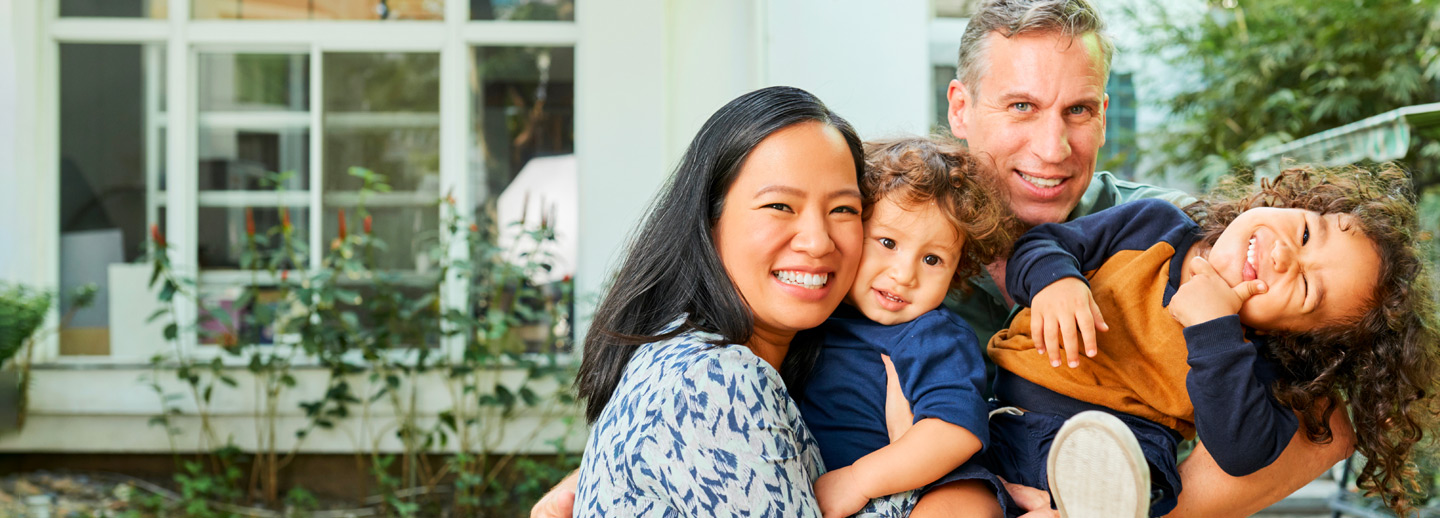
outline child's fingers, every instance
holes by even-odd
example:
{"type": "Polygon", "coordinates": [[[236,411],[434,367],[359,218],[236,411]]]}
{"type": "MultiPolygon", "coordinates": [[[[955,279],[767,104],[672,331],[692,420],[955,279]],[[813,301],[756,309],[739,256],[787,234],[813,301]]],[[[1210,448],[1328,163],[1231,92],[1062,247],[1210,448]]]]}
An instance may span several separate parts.
{"type": "Polygon", "coordinates": [[[1061,339],[1058,319],[1048,317],[1045,323],[1044,331],[1047,347],[1047,351],[1052,367],[1057,367],[1061,364],[1060,356],[1062,353],[1063,343],[1061,339]]]}
{"type": "MultiPolygon", "coordinates": [[[[1096,336],[1095,338],[1096,326],[1095,321],[1091,313],[1081,312],[1077,314],[1077,322],[1079,329],[1079,333],[1084,346],[1084,352],[1087,357],[1093,357],[1097,354],[1096,336]]],[[[1098,316],[1098,312],[1093,314],[1098,316]]]]}
{"type": "Polygon", "coordinates": [[[1043,330],[1044,316],[1035,312],[1032,308],[1030,323],[1030,336],[1035,345],[1038,354],[1042,355],[1046,354],[1046,344],[1044,343],[1043,330]]]}
{"type": "Polygon", "coordinates": [[[1079,364],[1080,351],[1083,346],[1077,332],[1077,320],[1072,318],[1061,322],[1061,330],[1067,365],[1071,368],[1076,368],[1079,364]]]}
{"type": "Polygon", "coordinates": [[[1094,322],[1094,326],[1096,330],[1103,332],[1109,329],[1098,305],[1092,298],[1090,301],[1090,307],[1094,322]]]}
{"type": "Polygon", "coordinates": [[[1264,293],[1268,290],[1268,286],[1264,282],[1257,279],[1252,281],[1243,282],[1233,288],[1235,292],[1242,304],[1253,296],[1264,293]]]}

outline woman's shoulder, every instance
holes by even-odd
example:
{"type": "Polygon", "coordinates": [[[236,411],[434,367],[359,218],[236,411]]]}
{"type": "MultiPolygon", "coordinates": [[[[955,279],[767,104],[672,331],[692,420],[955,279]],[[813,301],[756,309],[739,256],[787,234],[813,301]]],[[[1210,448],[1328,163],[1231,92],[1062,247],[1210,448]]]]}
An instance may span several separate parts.
{"type": "Polygon", "coordinates": [[[658,381],[663,385],[679,385],[683,391],[701,391],[717,386],[728,386],[744,383],[757,383],[763,386],[781,382],[778,372],[744,345],[724,343],[718,335],[692,330],[683,332],[669,339],[648,344],[632,358],[632,363],[639,359],[642,370],[647,364],[664,377],[658,381]]]}

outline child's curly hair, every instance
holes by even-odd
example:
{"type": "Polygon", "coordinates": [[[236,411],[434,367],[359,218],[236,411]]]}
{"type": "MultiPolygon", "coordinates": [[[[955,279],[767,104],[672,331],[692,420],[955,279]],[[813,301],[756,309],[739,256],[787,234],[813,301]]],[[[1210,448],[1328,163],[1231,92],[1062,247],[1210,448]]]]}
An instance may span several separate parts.
{"type": "Polygon", "coordinates": [[[883,197],[895,195],[901,204],[914,206],[934,202],[964,240],[960,259],[950,285],[951,289],[967,290],[970,286],[963,281],[979,273],[986,264],[1007,256],[1019,232],[1019,227],[990,175],[962,145],[939,138],[905,137],[895,139],[867,142],[865,146],[865,169],[861,187],[867,197],[864,201],[866,220],[870,215],[870,208],[883,197]]]}
{"type": "Polygon", "coordinates": [[[1368,460],[1357,479],[1360,488],[1382,496],[1387,505],[1402,517],[1420,495],[1416,480],[1415,449],[1437,418],[1436,390],[1440,367],[1436,352],[1440,337],[1434,293],[1417,237],[1418,228],[1415,198],[1408,173],[1390,163],[1369,169],[1353,166],[1329,169],[1298,167],[1285,170],[1274,180],[1262,180],[1259,191],[1236,180],[1221,185],[1208,198],[1185,208],[1201,225],[1201,241],[1213,245],[1225,227],[1242,212],[1257,207],[1299,208],[1325,214],[1349,214],[1366,237],[1373,241],[1382,261],[1376,291],[1362,316],[1302,334],[1272,334],[1266,354],[1282,366],[1282,374],[1272,390],[1280,402],[1300,411],[1305,432],[1312,442],[1327,442],[1334,439],[1328,421],[1342,401],[1347,401],[1356,434],[1356,447],[1368,460]]]}

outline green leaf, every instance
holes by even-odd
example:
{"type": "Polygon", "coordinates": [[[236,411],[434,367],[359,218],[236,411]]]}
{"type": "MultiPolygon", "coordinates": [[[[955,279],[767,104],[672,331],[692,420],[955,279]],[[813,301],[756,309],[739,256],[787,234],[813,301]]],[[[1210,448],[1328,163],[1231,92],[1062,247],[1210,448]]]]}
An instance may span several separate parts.
{"type": "Polygon", "coordinates": [[[173,282],[168,279],[166,279],[163,284],[161,291],[158,296],[160,301],[165,302],[170,302],[175,294],[177,287],[173,282]]]}
{"type": "Polygon", "coordinates": [[[178,333],[178,328],[177,324],[172,322],[166,325],[163,332],[164,339],[168,341],[173,341],[177,339],[178,333]]]}

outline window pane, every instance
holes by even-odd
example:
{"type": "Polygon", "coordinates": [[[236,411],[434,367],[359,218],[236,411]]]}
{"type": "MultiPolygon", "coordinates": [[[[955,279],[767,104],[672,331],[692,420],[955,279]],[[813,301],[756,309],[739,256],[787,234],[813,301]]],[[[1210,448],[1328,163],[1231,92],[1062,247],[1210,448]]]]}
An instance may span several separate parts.
{"type": "Polygon", "coordinates": [[[149,191],[159,174],[162,113],[158,112],[159,84],[146,79],[162,77],[151,68],[159,67],[164,48],[130,45],[62,44],[60,48],[60,216],[61,250],[60,281],[62,294],[90,282],[100,287],[94,305],[78,312],[61,333],[61,354],[109,354],[112,309],[108,303],[109,293],[145,293],[146,274],[128,275],[136,265],[125,265],[144,256],[150,223],[158,223],[160,199],[149,191]]]}
{"type": "MultiPolygon", "coordinates": [[[[573,275],[578,255],[578,188],[574,144],[574,49],[567,47],[481,47],[473,49],[478,80],[473,83],[474,131],[471,173],[472,198],[485,206],[475,208],[476,215],[494,213],[499,245],[511,248],[505,257],[529,272],[527,283],[545,293],[558,294],[573,275]],[[554,232],[554,239],[539,243],[523,238],[519,229],[538,230],[543,223],[554,232]],[[537,267],[529,261],[543,262],[549,268],[537,267]]],[[[549,320],[546,299],[522,297],[512,303],[526,305],[535,317],[519,329],[528,342],[527,350],[541,350],[539,345],[552,331],[563,338],[570,333],[569,319],[549,320]]],[[[480,316],[491,310],[489,302],[476,297],[473,311],[480,316]]],[[[558,347],[569,348],[567,338],[558,347]]]]}
{"type": "MultiPolygon", "coordinates": [[[[384,245],[357,251],[366,267],[373,270],[411,270],[421,273],[435,272],[438,265],[431,251],[437,248],[439,241],[439,209],[433,197],[428,199],[428,205],[416,207],[368,207],[367,210],[372,220],[371,229],[374,238],[383,241],[384,245]]],[[[347,220],[347,233],[363,232],[363,219],[354,208],[354,199],[333,203],[333,197],[327,196],[323,232],[328,247],[338,235],[338,213],[343,207],[347,220]]]]}
{"type": "Polygon", "coordinates": [[[192,15],[196,19],[268,20],[443,20],[444,0],[192,0],[192,15]]]}
{"type": "Polygon", "coordinates": [[[547,21],[571,21],[575,20],[574,11],[574,0],[470,0],[471,20],[524,20],[547,21]]]}
{"type": "Polygon", "coordinates": [[[162,19],[168,17],[167,0],[60,0],[60,15],[66,17],[130,17],[162,19]]]}
{"type": "Polygon", "coordinates": [[[349,228],[354,229],[366,181],[362,174],[372,174],[373,181],[388,185],[389,192],[383,192],[374,182],[364,204],[373,215],[373,230],[377,238],[385,241],[389,248],[376,252],[376,269],[424,269],[428,265],[415,257],[424,253],[424,239],[433,238],[438,231],[439,165],[439,56],[433,53],[331,53],[324,55],[324,187],[325,215],[324,238],[327,243],[337,235],[336,213],[343,208],[353,220],[349,228]]]}
{"type": "Polygon", "coordinates": [[[280,269],[296,269],[306,267],[309,236],[309,209],[303,206],[289,206],[284,215],[279,207],[202,207],[198,209],[198,241],[197,256],[200,267],[204,269],[239,269],[243,267],[242,258],[248,255],[252,258],[252,268],[264,269],[272,263],[280,269]],[[256,232],[256,241],[252,252],[248,234],[247,209],[256,232]],[[282,232],[287,215],[291,226],[289,248],[282,232]]]}
{"type": "Polygon", "coordinates": [[[309,57],[305,54],[201,54],[198,58],[198,186],[200,190],[271,190],[277,187],[275,173],[291,173],[279,184],[288,190],[302,191],[309,188],[310,125],[309,80],[309,57]]]}

